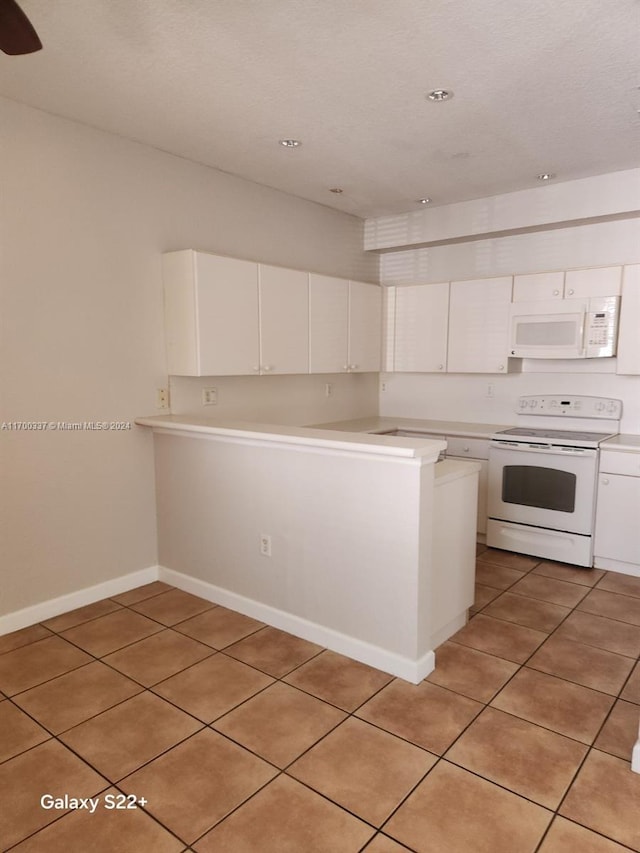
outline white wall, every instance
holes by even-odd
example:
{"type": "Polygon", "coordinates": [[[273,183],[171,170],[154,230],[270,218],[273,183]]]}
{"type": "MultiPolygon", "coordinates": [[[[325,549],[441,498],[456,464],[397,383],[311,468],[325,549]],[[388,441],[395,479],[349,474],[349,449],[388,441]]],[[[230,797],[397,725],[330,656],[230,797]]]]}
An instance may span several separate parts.
{"type": "MultiPolygon", "coordinates": [[[[161,252],[189,247],[364,280],[376,279],[377,258],[363,255],[361,220],[0,98],[2,208],[0,212],[1,263],[0,278],[0,421],[132,421],[138,415],[155,413],[156,389],[167,384],[162,325],[161,252]]],[[[2,577],[0,581],[0,615],[157,563],[152,438],[145,428],[116,432],[0,431],[2,577]]],[[[295,385],[291,405],[296,406],[295,393],[307,394],[305,383],[295,385]]],[[[377,403],[372,391],[365,415],[377,403]]],[[[239,400],[245,388],[231,390],[239,400]]],[[[251,399],[241,402],[250,411],[251,399]]]]}

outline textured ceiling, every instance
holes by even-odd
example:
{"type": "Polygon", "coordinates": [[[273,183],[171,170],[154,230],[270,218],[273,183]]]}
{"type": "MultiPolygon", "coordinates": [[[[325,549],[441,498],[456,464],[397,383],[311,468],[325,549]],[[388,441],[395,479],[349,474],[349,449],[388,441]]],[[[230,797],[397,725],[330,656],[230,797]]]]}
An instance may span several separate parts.
{"type": "Polygon", "coordinates": [[[638,67],[640,0],[20,0],[44,45],[42,52],[22,57],[0,56],[0,94],[273,187],[364,217],[408,211],[426,194],[438,205],[536,186],[535,174],[553,171],[559,182],[639,165],[640,97],[638,67]],[[439,105],[424,100],[427,92],[436,87],[454,90],[454,99],[439,105]],[[291,151],[277,144],[281,137],[299,138],[304,145],[291,151]],[[336,186],[344,189],[342,196],[328,192],[336,186]]]}

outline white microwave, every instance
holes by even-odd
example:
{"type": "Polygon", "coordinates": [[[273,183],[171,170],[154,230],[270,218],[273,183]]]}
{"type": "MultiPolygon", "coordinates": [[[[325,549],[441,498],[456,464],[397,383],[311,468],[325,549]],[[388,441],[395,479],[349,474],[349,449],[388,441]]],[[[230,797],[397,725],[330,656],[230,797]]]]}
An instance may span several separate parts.
{"type": "Polygon", "coordinates": [[[608,357],[615,356],[620,297],[612,296],[583,299],[544,300],[537,302],[512,303],[510,310],[510,356],[523,358],[566,359],[608,357]]]}

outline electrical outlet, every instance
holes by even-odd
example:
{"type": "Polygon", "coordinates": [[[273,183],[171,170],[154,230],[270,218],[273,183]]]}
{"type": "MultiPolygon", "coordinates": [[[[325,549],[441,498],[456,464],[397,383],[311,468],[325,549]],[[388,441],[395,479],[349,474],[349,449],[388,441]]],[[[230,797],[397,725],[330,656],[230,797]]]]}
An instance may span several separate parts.
{"type": "Polygon", "coordinates": [[[326,383],[324,387],[325,391],[325,395],[326,397],[330,397],[331,396],[333,391],[331,383],[326,383]]]}
{"type": "Polygon", "coordinates": [[[169,409],[169,388],[157,388],[156,404],[156,408],[161,409],[169,409]]]}
{"type": "Polygon", "coordinates": [[[217,405],[217,387],[210,387],[208,388],[202,388],[202,405],[206,406],[213,405],[217,405]]]}
{"type": "Polygon", "coordinates": [[[494,397],[495,387],[493,383],[489,383],[487,386],[486,395],[487,398],[492,398],[494,397]]]}
{"type": "Polygon", "coordinates": [[[386,381],[382,381],[380,384],[380,391],[382,392],[386,392],[387,389],[387,385],[386,381]]]}
{"type": "Polygon", "coordinates": [[[268,534],[260,534],[260,553],[262,556],[271,557],[272,553],[271,548],[271,536],[268,534]]]}

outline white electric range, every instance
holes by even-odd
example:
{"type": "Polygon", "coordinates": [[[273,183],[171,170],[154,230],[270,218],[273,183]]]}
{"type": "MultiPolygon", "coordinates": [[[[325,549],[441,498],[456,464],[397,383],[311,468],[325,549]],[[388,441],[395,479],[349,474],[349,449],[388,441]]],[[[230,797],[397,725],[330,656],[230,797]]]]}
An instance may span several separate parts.
{"type": "Polygon", "coordinates": [[[622,401],[608,398],[577,396],[546,395],[519,397],[517,409],[519,427],[492,434],[489,455],[488,512],[487,542],[489,546],[587,567],[592,566],[599,446],[602,441],[618,433],[622,407],[622,401]],[[567,423],[567,428],[558,429],[560,423],[567,423]]]}

